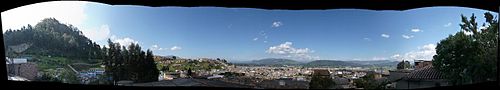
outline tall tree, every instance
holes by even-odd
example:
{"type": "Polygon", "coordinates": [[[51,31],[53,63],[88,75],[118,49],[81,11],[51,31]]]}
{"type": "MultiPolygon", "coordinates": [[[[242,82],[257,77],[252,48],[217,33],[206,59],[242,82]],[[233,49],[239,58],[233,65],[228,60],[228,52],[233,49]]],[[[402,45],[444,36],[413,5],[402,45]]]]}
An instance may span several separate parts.
{"type": "Polygon", "coordinates": [[[107,76],[109,76],[113,77],[113,81],[124,80],[131,80],[137,82],[144,82],[157,81],[158,79],[159,72],[157,68],[156,69],[156,64],[154,60],[154,56],[152,51],[151,50],[147,50],[147,52],[142,51],[140,46],[137,44],[130,44],[127,49],[125,46],[122,46],[118,43],[114,43],[110,40],[108,40],[108,43],[110,47],[105,51],[107,52],[105,60],[106,70],[108,74],[107,76]]]}
{"type": "MultiPolygon", "coordinates": [[[[311,80],[309,84],[309,89],[332,89],[335,84],[335,83],[331,77],[330,77],[329,73],[325,73],[328,75],[320,75],[322,74],[318,72],[322,72],[322,70],[315,70],[312,76],[311,80]]],[[[325,71],[323,72],[327,72],[329,71],[325,71]]]]}
{"type": "Polygon", "coordinates": [[[154,61],[154,56],[152,51],[148,49],[146,54],[146,58],[144,62],[145,62],[145,66],[144,66],[146,70],[146,74],[147,73],[145,77],[147,77],[146,80],[147,81],[154,81],[158,80],[159,72],[156,67],[156,63],[154,61]]]}
{"type": "Polygon", "coordinates": [[[368,74],[358,79],[356,79],[354,80],[355,86],[359,88],[370,89],[385,89],[385,85],[386,85],[390,82],[386,81],[378,82],[379,81],[375,80],[375,74],[371,73],[372,74],[368,74]]]}
{"type": "Polygon", "coordinates": [[[483,24],[484,29],[478,28],[477,22],[475,20],[476,18],[473,13],[469,20],[466,16],[462,15],[462,24],[459,25],[463,31],[458,32],[454,35],[450,35],[446,38],[438,43],[436,49],[436,54],[433,58],[433,66],[443,73],[447,79],[456,85],[489,81],[493,81],[497,80],[497,76],[498,38],[498,20],[494,19],[492,14],[488,12],[484,14],[487,22],[483,24]],[[467,34],[464,32],[470,32],[473,34],[467,34]]]}
{"type": "Polygon", "coordinates": [[[106,53],[104,57],[103,63],[105,66],[106,75],[110,78],[112,79],[109,79],[113,82],[117,81],[116,71],[114,71],[115,66],[114,66],[115,64],[113,56],[115,51],[114,48],[115,50],[113,42],[109,39],[107,40],[109,48],[105,47],[102,48],[104,49],[106,53]]]}
{"type": "Polygon", "coordinates": [[[401,62],[397,64],[397,69],[406,69],[411,68],[411,65],[409,61],[402,60],[401,62]]]}

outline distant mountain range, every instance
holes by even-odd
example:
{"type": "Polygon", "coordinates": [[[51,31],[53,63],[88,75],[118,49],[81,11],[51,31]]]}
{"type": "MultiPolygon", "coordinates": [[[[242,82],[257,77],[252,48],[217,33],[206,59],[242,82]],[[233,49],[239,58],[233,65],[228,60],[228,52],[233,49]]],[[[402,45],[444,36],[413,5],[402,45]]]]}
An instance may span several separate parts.
{"type": "Polygon", "coordinates": [[[316,61],[312,61],[305,64],[304,66],[311,67],[324,66],[322,67],[327,66],[346,66],[359,67],[364,65],[356,63],[355,63],[343,61],[331,60],[314,60],[316,61]]]}
{"type": "Polygon", "coordinates": [[[369,60],[365,61],[344,61],[346,62],[355,63],[363,65],[378,64],[382,64],[396,62],[397,65],[398,62],[397,61],[389,60],[369,60]]]}
{"type": "Polygon", "coordinates": [[[259,66],[266,65],[270,66],[283,65],[287,65],[296,66],[298,65],[308,67],[332,67],[343,66],[360,67],[364,67],[377,66],[382,67],[386,66],[390,67],[394,67],[399,63],[398,61],[388,60],[380,60],[360,61],[351,61],[331,60],[316,60],[308,62],[300,62],[295,60],[278,58],[267,58],[263,59],[244,62],[233,62],[236,63],[238,65],[255,65],[259,66]]]}
{"type": "Polygon", "coordinates": [[[296,65],[303,64],[303,63],[293,60],[289,59],[273,58],[265,58],[267,59],[254,60],[250,62],[254,64],[265,65],[296,65]]]}

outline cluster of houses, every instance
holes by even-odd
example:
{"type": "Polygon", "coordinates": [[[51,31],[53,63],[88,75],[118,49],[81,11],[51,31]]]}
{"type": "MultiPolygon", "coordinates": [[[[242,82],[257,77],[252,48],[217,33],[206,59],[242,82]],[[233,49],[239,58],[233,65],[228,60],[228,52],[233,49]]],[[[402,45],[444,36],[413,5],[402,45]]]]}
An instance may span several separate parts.
{"type": "Polygon", "coordinates": [[[98,79],[99,77],[97,76],[104,75],[104,71],[105,73],[104,69],[100,68],[91,68],[91,69],[84,71],[80,71],[78,72],[78,76],[82,84],[88,84],[92,81],[94,81],[98,79]]]}
{"type": "Polygon", "coordinates": [[[385,85],[385,88],[390,89],[411,89],[428,88],[444,86],[450,86],[450,83],[448,83],[442,74],[436,69],[432,65],[432,60],[415,60],[415,68],[406,68],[394,70],[389,70],[388,73],[381,71],[363,71],[341,70],[315,70],[314,73],[321,76],[327,77],[331,77],[335,84],[333,88],[350,89],[359,88],[354,86],[353,80],[366,75],[374,75],[374,79],[377,84],[385,85]],[[384,84],[384,82],[389,82],[388,84],[384,84]]]}
{"type": "MultiPolygon", "coordinates": [[[[415,68],[406,68],[394,70],[389,70],[389,73],[373,71],[360,72],[348,70],[342,70],[330,71],[326,70],[320,71],[315,71],[313,72],[333,79],[336,84],[335,88],[355,88],[353,84],[353,79],[357,79],[368,74],[372,74],[375,75],[375,80],[380,81],[389,81],[390,83],[386,85],[386,88],[391,89],[411,89],[426,88],[444,86],[449,86],[450,84],[445,80],[443,75],[436,69],[432,65],[432,61],[428,60],[415,60],[415,68]]],[[[38,74],[38,70],[36,64],[28,62],[28,58],[10,58],[6,57],[7,72],[9,80],[22,81],[30,81],[35,80],[38,74]]],[[[162,72],[158,80],[172,80],[178,78],[187,78],[192,76],[196,78],[210,79],[225,78],[225,72],[220,70],[202,71],[192,71],[190,76],[187,71],[176,70],[176,72],[162,72]]],[[[292,88],[294,86],[308,86],[308,81],[297,82],[297,80],[280,79],[276,80],[261,81],[255,85],[263,87],[288,88],[292,88]]],[[[78,71],[74,70],[82,81],[83,84],[88,83],[93,80],[97,79],[99,75],[103,75],[105,71],[101,68],[93,68],[83,71],[78,71]]],[[[202,58],[197,61],[208,61],[211,59],[202,58]]],[[[178,59],[173,61],[179,61],[178,59]]]]}
{"type": "MultiPolygon", "coordinates": [[[[27,61],[31,59],[30,57],[12,58],[6,57],[5,61],[6,61],[8,80],[19,81],[32,81],[36,80],[37,77],[41,76],[38,70],[37,66],[38,65],[33,62],[31,62],[27,61]]],[[[70,66],[73,70],[73,72],[77,74],[79,79],[80,79],[82,84],[87,84],[91,81],[97,79],[97,76],[105,74],[104,73],[104,69],[100,68],[92,68],[88,70],[82,70],[78,71],[74,69],[70,66]]],[[[59,68],[55,70],[59,70],[63,68],[59,68]]]]}

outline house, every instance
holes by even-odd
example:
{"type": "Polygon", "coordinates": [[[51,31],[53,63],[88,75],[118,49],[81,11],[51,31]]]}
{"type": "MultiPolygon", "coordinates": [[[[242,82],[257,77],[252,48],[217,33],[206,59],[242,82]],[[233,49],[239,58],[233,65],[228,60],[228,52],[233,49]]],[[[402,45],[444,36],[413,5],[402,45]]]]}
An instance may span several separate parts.
{"type": "Polygon", "coordinates": [[[382,78],[382,73],[377,72],[373,71],[368,71],[367,70],[366,75],[374,75],[374,79],[377,79],[382,78]]]}
{"type": "MultiPolygon", "coordinates": [[[[34,80],[38,74],[38,69],[36,64],[35,63],[27,62],[27,58],[8,58],[6,57],[7,70],[8,76],[21,77],[22,77],[29,80],[34,80]]],[[[14,79],[12,80],[16,80],[18,79],[14,79]]]]}
{"type": "Polygon", "coordinates": [[[159,76],[163,76],[161,77],[164,78],[159,80],[170,80],[178,78],[180,74],[176,72],[162,72],[162,75],[159,76]]]}
{"type": "Polygon", "coordinates": [[[416,60],[414,61],[415,65],[415,69],[419,69],[432,64],[432,61],[428,60],[416,60]]]}
{"type": "Polygon", "coordinates": [[[389,70],[389,74],[390,73],[388,80],[389,78],[389,81],[394,82],[401,79],[413,71],[414,70],[408,69],[400,69],[396,70],[389,70]]]}
{"type": "Polygon", "coordinates": [[[396,89],[411,89],[426,88],[444,86],[448,86],[450,85],[441,73],[437,70],[431,65],[426,65],[428,66],[423,67],[412,72],[407,75],[397,82],[395,86],[396,86],[396,89]]]}
{"type": "Polygon", "coordinates": [[[280,78],[282,79],[272,80],[264,80],[258,83],[256,83],[257,86],[262,88],[269,89],[308,89],[309,87],[309,82],[305,81],[299,81],[287,78],[280,78]]]}
{"type": "Polygon", "coordinates": [[[163,80],[171,80],[177,78],[175,75],[164,75],[163,78],[163,80]]]}
{"type": "Polygon", "coordinates": [[[221,75],[214,75],[206,78],[208,79],[219,78],[223,78],[225,76],[221,75]]]}

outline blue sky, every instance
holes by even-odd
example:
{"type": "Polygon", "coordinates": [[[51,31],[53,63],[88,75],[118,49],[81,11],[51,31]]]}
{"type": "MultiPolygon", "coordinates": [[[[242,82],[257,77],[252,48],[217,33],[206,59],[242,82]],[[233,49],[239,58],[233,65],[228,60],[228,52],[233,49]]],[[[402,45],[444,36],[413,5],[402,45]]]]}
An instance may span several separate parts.
{"type": "MultiPolygon", "coordinates": [[[[60,21],[69,23],[76,22],[76,26],[82,30],[84,34],[104,46],[108,37],[114,41],[124,43],[138,43],[145,49],[152,49],[155,55],[174,55],[187,58],[225,58],[233,61],[262,59],[263,58],[286,58],[307,61],[319,59],[348,60],[385,60],[416,59],[431,59],[435,53],[434,48],[438,41],[459,31],[460,13],[469,16],[473,13],[478,17],[478,22],[484,22],[483,14],[485,10],[457,7],[434,7],[414,9],[402,11],[393,11],[389,10],[381,11],[354,9],[308,10],[269,10],[245,8],[190,7],[152,7],[121,5],[114,6],[96,3],[86,3],[76,10],[71,10],[85,15],[77,17],[82,20],[66,19],[63,14],[60,21]]],[[[2,20],[9,17],[2,12],[2,20]]],[[[27,21],[24,25],[32,23],[27,21]]],[[[3,26],[7,22],[2,21],[3,26]]]]}

